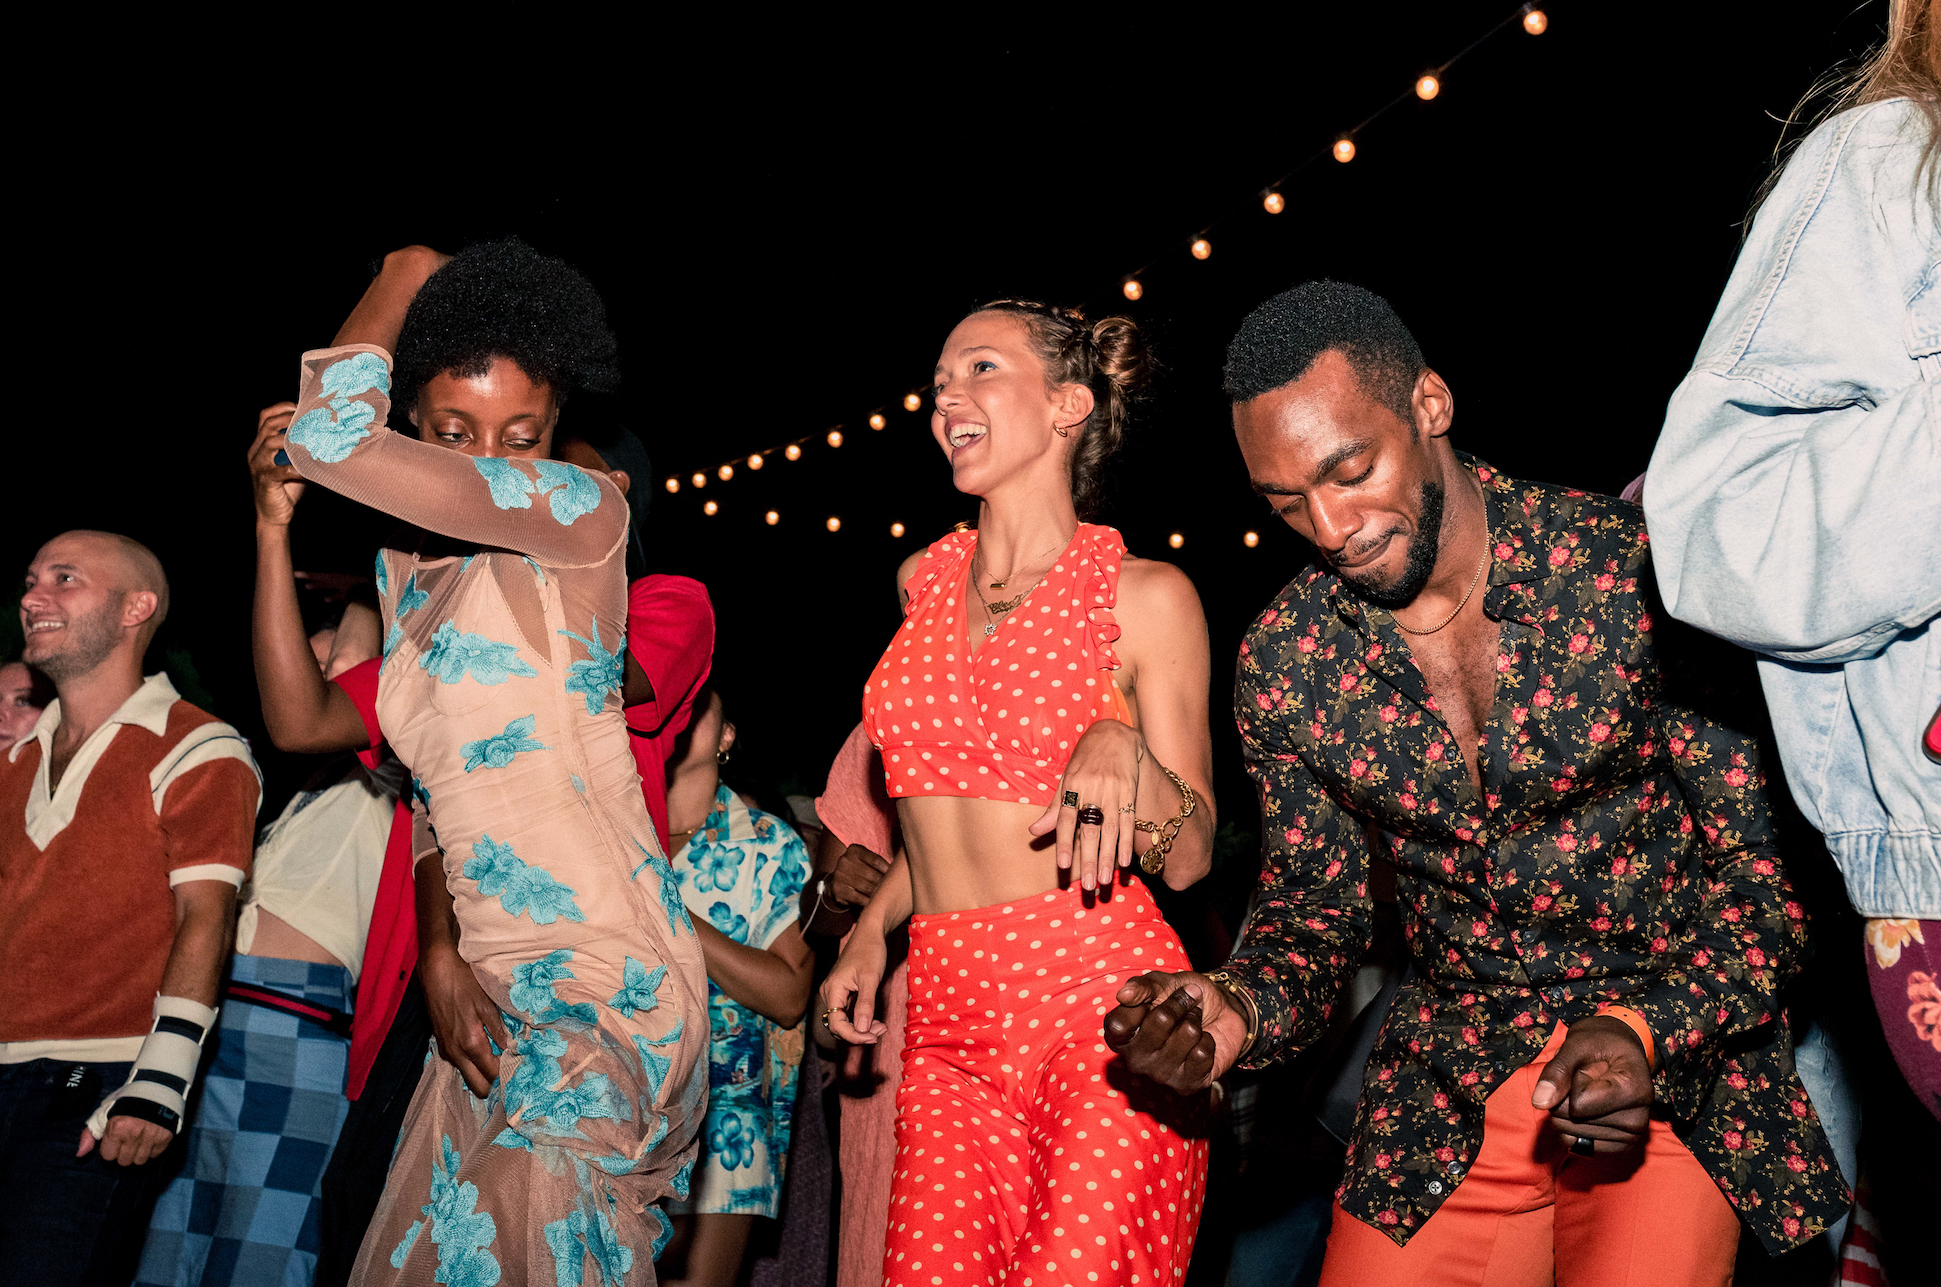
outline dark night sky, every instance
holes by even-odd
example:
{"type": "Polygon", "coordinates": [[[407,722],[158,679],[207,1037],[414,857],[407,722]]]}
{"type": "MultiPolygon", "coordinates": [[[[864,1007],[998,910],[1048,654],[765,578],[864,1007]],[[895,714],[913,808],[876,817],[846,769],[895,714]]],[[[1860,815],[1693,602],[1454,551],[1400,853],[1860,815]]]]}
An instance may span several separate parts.
{"type": "MultiPolygon", "coordinates": [[[[262,742],[247,640],[252,515],[242,458],[258,407],[294,393],[298,353],[329,338],[384,250],[418,240],[446,248],[513,231],[584,270],[607,299],[628,380],[619,396],[570,404],[567,423],[621,419],[646,438],[662,478],[843,424],[847,444],[657,502],[647,537],[653,562],[707,582],[722,622],[716,669],[742,726],[747,772],[814,787],[855,717],[861,680],[895,625],[894,565],[975,507],[952,491],[923,418],[900,410],[953,322],[980,300],[1005,294],[1119,307],[1150,328],[1167,374],[1134,428],[1106,514],[1138,554],[1175,558],[1200,586],[1214,639],[1215,746],[1225,817],[1252,826],[1229,719],[1230,659],[1245,624],[1307,555],[1248,492],[1217,380],[1224,343],[1249,307],[1294,281],[1329,275],[1387,294],[1457,395],[1456,441],[1515,475],[1615,491],[1644,468],[1668,395],[1688,364],[1736,253],[1743,215],[1791,107],[1818,73],[1877,38],[1882,0],[1760,7],[1557,3],[1540,38],[1511,24],[1455,65],[1435,102],[1406,101],[1362,134],[1354,162],[1314,161],[1286,184],[1287,212],[1266,215],[1258,192],[1512,11],[1504,0],[1230,14],[1199,6],[1051,25],[1025,10],[942,16],[932,25],[773,25],[749,16],[637,32],[483,28],[474,57],[399,58],[396,80],[343,99],[342,84],[231,60],[198,77],[54,84],[29,106],[20,174],[39,176],[16,238],[15,312],[37,318],[36,373],[14,385],[29,426],[0,558],[20,567],[45,536],[72,525],[115,528],[152,544],[176,581],[176,607],[161,646],[187,651],[218,712],[262,742]],[[1143,267],[1144,300],[1117,298],[1121,274],[1143,267]],[[1212,258],[1195,262],[1187,243],[1211,223],[1212,258]]],[[[298,517],[300,566],[366,570],[377,528],[371,518],[313,490],[298,517]]]]}

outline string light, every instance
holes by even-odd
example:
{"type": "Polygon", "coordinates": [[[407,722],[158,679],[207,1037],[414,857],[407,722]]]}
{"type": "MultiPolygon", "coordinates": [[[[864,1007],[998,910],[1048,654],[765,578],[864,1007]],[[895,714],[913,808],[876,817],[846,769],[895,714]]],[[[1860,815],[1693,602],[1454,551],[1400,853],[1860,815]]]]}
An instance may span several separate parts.
{"type": "Polygon", "coordinates": [[[680,489],[680,482],[678,478],[674,477],[669,477],[665,483],[665,489],[670,493],[677,493],[680,489]]]}
{"type": "Polygon", "coordinates": [[[697,471],[690,479],[691,485],[697,489],[705,487],[707,478],[705,473],[697,471]]]}
{"type": "Polygon", "coordinates": [[[1137,301],[1143,296],[1143,287],[1137,279],[1129,278],[1123,283],[1123,293],[1128,300],[1137,301]]]}
{"type": "Polygon", "coordinates": [[[1415,92],[1419,98],[1425,101],[1433,99],[1438,95],[1441,87],[1438,78],[1433,75],[1424,75],[1416,82],[1415,92]]]}
{"type": "Polygon", "coordinates": [[[1168,543],[1171,548],[1178,549],[1182,547],[1184,543],[1183,533],[1175,532],[1168,537],[1168,543]]]}
{"type": "Polygon", "coordinates": [[[839,448],[843,442],[843,434],[838,430],[832,430],[827,434],[826,439],[829,445],[834,448],[839,448]]]}
{"type": "Polygon", "coordinates": [[[839,531],[841,526],[841,521],[839,517],[831,516],[826,521],[825,525],[828,531],[833,533],[839,531]]]}
{"type": "Polygon", "coordinates": [[[704,514],[711,516],[715,515],[718,511],[718,506],[715,501],[709,500],[704,504],[703,509],[704,514]]]}
{"type": "Polygon", "coordinates": [[[784,453],[786,458],[790,461],[795,461],[800,459],[802,453],[799,445],[791,443],[785,449],[784,453]]]}
{"type": "Polygon", "coordinates": [[[1333,145],[1332,154],[1338,162],[1346,163],[1352,160],[1356,153],[1356,145],[1352,139],[1343,137],[1333,145]]]}
{"type": "Polygon", "coordinates": [[[905,533],[905,525],[900,522],[893,522],[890,527],[891,535],[895,538],[901,538],[905,533]]]}
{"type": "Polygon", "coordinates": [[[1196,259],[1205,260],[1211,255],[1211,244],[1204,238],[1194,240],[1190,248],[1191,252],[1196,259]]]}
{"type": "Polygon", "coordinates": [[[880,413],[874,413],[869,418],[869,425],[872,430],[881,431],[886,427],[887,422],[885,417],[880,413]]]}
{"type": "Polygon", "coordinates": [[[914,413],[920,410],[922,403],[921,397],[914,392],[906,395],[903,405],[906,411],[914,413]]]}
{"type": "Polygon", "coordinates": [[[1243,542],[1247,548],[1254,548],[1258,545],[1260,537],[1256,531],[1248,530],[1243,537],[1243,542]]]}
{"type": "Polygon", "coordinates": [[[717,471],[717,475],[723,482],[731,480],[734,474],[734,469],[732,465],[723,463],[717,471]]]}
{"type": "Polygon", "coordinates": [[[1534,36],[1542,34],[1547,30],[1548,21],[1547,16],[1543,10],[1535,8],[1531,8],[1523,15],[1522,24],[1526,32],[1534,36]]]}
{"type": "Polygon", "coordinates": [[[775,510],[770,509],[765,513],[765,522],[771,526],[778,524],[779,520],[779,513],[775,510]]]}
{"type": "Polygon", "coordinates": [[[1263,205],[1268,213],[1277,215],[1285,209],[1285,201],[1283,195],[1277,191],[1270,191],[1264,196],[1263,205]]]}
{"type": "Polygon", "coordinates": [[[746,463],[749,469],[754,470],[759,470],[764,467],[765,461],[763,455],[758,453],[749,456],[746,463]]]}

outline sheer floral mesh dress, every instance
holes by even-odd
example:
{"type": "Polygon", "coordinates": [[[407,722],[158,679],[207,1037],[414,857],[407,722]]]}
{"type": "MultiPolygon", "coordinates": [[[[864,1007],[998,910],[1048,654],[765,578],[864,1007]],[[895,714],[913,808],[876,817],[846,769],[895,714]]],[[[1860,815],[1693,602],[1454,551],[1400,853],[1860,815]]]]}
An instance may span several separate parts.
{"type": "Polygon", "coordinates": [[[376,570],[387,636],[377,707],[386,738],[413,772],[422,852],[440,850],[460,929],[460,951],[504,1015],[514,1042],[486,1099],[473,1098],[455,1067],[430,1057],[352,1281],[391,1284],[648,1284],[669,1225],[653,1203],[686,1192],[707,1092],[707,981],[698,942],[643,800],[621,713],[627,505],[609,479],[559,462],[474,458],[385,430],[390,371],[383,351],[356,346],[308,354],[288,455],[302,476],[420,527],[481,547],[473,556],[429,559],[387,548],[376,570]]]}

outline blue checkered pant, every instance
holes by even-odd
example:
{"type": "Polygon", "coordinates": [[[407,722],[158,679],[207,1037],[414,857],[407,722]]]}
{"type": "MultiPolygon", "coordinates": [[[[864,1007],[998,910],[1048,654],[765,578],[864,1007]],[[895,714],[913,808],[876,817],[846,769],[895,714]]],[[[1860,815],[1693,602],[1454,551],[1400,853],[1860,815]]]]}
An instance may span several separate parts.
{"type": "MultiPolygon", "coordinates": [[[[348,1107],[344,1094],[349,1042],[290,1014],[235,1000],[224,1003],[212,1058],[207,1052],[186,1137],[178,1142],[181,1169],[157,1203],[145,1242],[137,1283],[149,1287],[310,1287],[319,1247],[321,1180],[348,1107]]],[[[230,968],[233,980],[348,1012],[355,990],[343,967],[238,954],[230,968]]]]}

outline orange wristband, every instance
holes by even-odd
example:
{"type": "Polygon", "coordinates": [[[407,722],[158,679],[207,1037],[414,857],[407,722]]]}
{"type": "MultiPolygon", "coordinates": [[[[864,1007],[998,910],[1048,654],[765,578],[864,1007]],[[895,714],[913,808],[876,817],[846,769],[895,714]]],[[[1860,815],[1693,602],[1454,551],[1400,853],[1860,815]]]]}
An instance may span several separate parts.
{"type": "Polygon", "coordinates": [[[1595,1014],[1617,1019],[1627,1025],[1640,1040],[1647,1058],[1647,1063],[1655,1072],[1655,1044],[1652,1033],[1643,1016],[1637,1011],[1628,1007],[1607,1002],[1598,1004],[1595,1014]]]}

